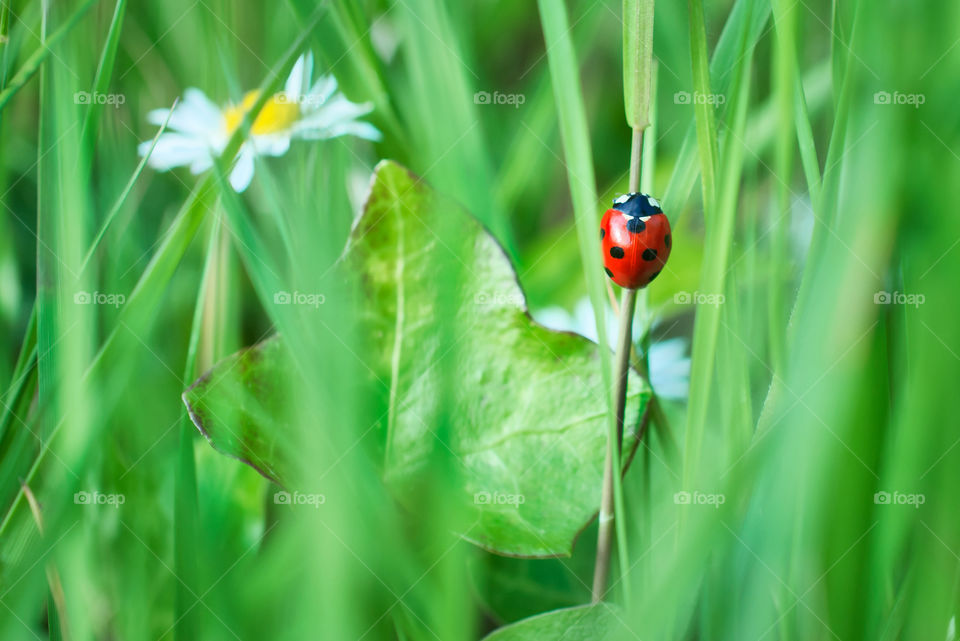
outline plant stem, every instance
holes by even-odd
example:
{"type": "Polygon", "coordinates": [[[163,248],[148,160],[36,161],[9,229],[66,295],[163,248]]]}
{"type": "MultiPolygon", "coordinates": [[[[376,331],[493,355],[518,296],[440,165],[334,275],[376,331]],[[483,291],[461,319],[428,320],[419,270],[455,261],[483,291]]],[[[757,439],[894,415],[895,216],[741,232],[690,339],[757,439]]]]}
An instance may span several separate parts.
{"type": "MultiPolygon", "coordinates": [[[[602,600],[607,588],[614,530],[616,489],[615,464],[618,468],[621,458],[631,350],[632,346],[632,325],[637,293],[636,289],[624,289],[621,297],[619,330],[615,366],[615,389],[614,396],[616,439],[608,438],[599,520],[598,540],[592,590],[592,602],[596,603],[602,600]]],[[[629,188],[631,194],[639,189],[643,130],[634,128],[632,137],[629,188]]]]}
{"type": "Polygon", "coordinates": [[[631,193],[638,192],[640,188],[640,177],[642,161],[643,133],[643,129],[633,129],[631,144],[631,152],[629,178],[629,190],[631,193]]]}

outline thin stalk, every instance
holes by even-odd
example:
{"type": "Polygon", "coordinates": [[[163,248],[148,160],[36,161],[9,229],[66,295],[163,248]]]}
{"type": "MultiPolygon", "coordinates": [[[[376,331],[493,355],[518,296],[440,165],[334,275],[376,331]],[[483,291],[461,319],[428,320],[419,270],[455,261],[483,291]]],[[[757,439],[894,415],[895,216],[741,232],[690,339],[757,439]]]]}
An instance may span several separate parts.
{"type": "MultiPolygon", "coordinates": [[[[615,521],[615,508],[619,507],[622,515],[623,498],[616,471],[621,458],[632,340],[632,325],[637,296],[637,289],[624,289],[621,297],[619,330],[615,366],[615,390],[614,394],[616,438],[608,438],[599,520],[598,540],[592,590],[592,602],[596,603],[602,600],[607,589],[614,528],[616,526],[619,542],[625,542],[625,531],[623,523],[615,521]]],[[[643,131],[635,128],[632,135],[629,187],[631,193],[639,190],[643,131]]],[[[622,580],[627,587],[626,568],[621,567],[622,580]]],[[[626,556],[621,549],[621,562],[625,564],[626,556]]]]}
{"type": "Polygon", "coordinates": [[[616,450],[614,450],[614,439],[608,439],[599,520],[598,540],[592,591],[592,602],[596,603],[602,600],[607,587],[615,521],[615,487],[614,458],[619,459],[622,452],[622,441],[629,367],[629,356],[631,345],[631,328],[636,299],[637,290],[627,289],[622,292],[620,311],[620,328],[617,347],[615,400],[616,404],[616,450]]]}
{"type": "Polygon", "coordinates": [[[141,160],[118,198],[105,219],[101,227],[90,246],[80,267],[80,273],[84,272],[113,222],[129,195],[151,156],[161,135],[166,129],[179,101],[178,97],[173,103],[166,118],[156,133],[147,152],[141,160]]]}
{"type": "Polygon", "coordinates": [[[642,151],[643,129],[634,129],[631,142],[631,152],[629,176],[629,191],[632,193],[639,191],[641,166],[642,162],[642,151]]]}

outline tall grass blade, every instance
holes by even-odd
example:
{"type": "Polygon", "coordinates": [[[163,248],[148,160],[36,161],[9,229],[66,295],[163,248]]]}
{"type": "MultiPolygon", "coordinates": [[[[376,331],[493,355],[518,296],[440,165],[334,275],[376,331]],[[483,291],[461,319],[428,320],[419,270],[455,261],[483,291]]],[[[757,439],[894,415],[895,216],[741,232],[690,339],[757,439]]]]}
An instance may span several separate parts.
{"type": "MultiPolygon", "coordinates": [[[[92,93],[94,97],[107,94],[112,77],[126,8],[127,0],[117,0],[107,37],[99,62],[93,84],[92,93]]],[[[89,103],[83,125],[82,136],[84,149],[91,153],[99,131],[99,126],[104,104],[93,98],[89,103]]]]}
{"type": "Polygon", "coordinates": [[[654,9],[654,0],[623,0],[623,62],[625,107],[628,125],[633,129],[643,130],[650,124],[650,118],[654,9]]]}
{"type": "MultiPolygon", "coordinates": [[[[0,112],[6,105],[26,83],[30,80],[50,54],[52,49],[72,30],[96,0],[84,0],[58,28],[46,38],[44,42],[22,65],[9,81],[3,91],[0,91],[0,112]]],[[[4,7],[8,6],[4,2],[4,7]]]]}

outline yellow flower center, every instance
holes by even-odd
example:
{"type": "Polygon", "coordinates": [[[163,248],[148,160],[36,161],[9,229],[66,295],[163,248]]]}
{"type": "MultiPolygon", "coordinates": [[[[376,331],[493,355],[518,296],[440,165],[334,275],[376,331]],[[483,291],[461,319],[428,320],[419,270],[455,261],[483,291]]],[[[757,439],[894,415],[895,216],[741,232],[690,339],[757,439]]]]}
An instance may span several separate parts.
{"type": "MultiPolygon", "coordinates": [[[[252,124],[251,131],[252,135],[266,135],[287,130],[299,119],[300,111],[299,104],[282,94],[275,94],[268,99],[252,124]]],[[[228,136],[232,134],[242,121],[243,117],[253,107],[260,95],[259,90],[254,90],[245,94],[239,105],[228,105],[224,111],[225,122],[228,136]]]]}

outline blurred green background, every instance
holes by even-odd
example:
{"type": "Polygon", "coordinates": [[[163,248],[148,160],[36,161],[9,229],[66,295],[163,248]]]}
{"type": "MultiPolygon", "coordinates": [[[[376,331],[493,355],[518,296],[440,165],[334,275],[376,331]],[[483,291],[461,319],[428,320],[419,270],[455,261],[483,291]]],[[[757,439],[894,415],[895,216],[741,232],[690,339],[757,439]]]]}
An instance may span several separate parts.
{"type": "MultiPolygon", "coordinates": [[[[446,487],[456,475],[440,466],[415,519],[383,489],[376,463],[383,432],[378,393],[357,356],[355,310],[327,304],[313,317],[268,310],[256,284],[276,264],[294,289],[335,293],[348,286],[330,277],[378,159],[394,158],[473,213],[507,249],[534,315],[589,334],[591,313],[569,318],[586,295],[555,93],[537,3],[445,0],[233,2],[218,0],[65,1],[3,0],[0,9],[0,461],[0,639],[99,639],[478,639],[505,622],[588,602],[596,526],[583,533],[571,559],[525,560],[496,557],[456,537],[446,487]],[[283,157],[258,159],[253,186],[241,196],[253,223],[242,230],[226,222],[217,181],[180,169],[161,174],[148,167],[124,194],[138,163],[137,145],[157,133],[145,116],[197,86],[221,106],[286,73],[294,56],[308,49],[353,102],[371,101],[383,141],[295,142],[283,157]],[[294,399],[311,424],[299,462],[334,500],[314,510],[277,511],[273,486],[249,468],[212,450],[189,421],[179,395],[216,361],[269,335],[275,327],[292,336],[314,364],[294,399]],[[119,305],[76,305],[77,291],[124,296],[119,305]],[[79,105],[74,94],[97,88],[123,104],[79,105]],[[85,270],[84,257],[111,210],[117,214],[85,270]],[[121,505],[84,504],[81,492],[123,497],[121,505]]],[[[655,386],[681,390],[662,399],[671,430],[648,435],[624,481],[629,558],[613,574],[616,615],[637,639],[954,639],[960,582],[960,525],[955,517],[960,422],[948,407],[960,382],[957,285],[960,274],[960,116],[960,4],[889,0],[718,0],[705,6],[706,52],[693,43],[687,3],[657,2],[654,33],[655,103],[642,184],[663,203],[676,239],[669,265],[641,301],[640,326],[656,343],[679,337],[684,347],[650,354],[655,386]],[[692,68],[709,53],[711,117],[705,120],[692,68]],[[700,154],[710,138],[718,144],[714,164],[700,154]],[[704,166],[712,167],[705,198],[700,179],[704,166]]],[[[623,115],[620,3],[566,2],[581,98],[586,108],[599,215],[626,188],[631,136],[623,115]]]]}

